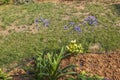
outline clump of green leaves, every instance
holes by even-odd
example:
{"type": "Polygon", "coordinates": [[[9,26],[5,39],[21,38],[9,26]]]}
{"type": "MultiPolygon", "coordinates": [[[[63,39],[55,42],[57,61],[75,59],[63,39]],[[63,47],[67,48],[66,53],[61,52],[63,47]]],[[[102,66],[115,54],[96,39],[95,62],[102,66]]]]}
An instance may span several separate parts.
{"type": "Polygon", "coordinates": [[[12,78],[7,75],[7,74],[2,71],[2,69],[0,69],[0,80],[12,80],[12,78]]]}
{"type": "Polygon", "coordinates": [[[68,46],[66,46],[66,47],[68,51],[68,52],[73,53],[77,53],[75,54],[82,53],[83,53],[83,48],[81,44],[77,44],[76,41],[77,40],[74,40],[70,42],[68,46]]]}
{"type": "Polygon", "coordinates": [[[83,71],[78,75],[78,79],[87,80],[104,80],[104,78],[100,76],[91,74],[85,71],[83,71]]]}
{"type": "Polygon", "coordinates": [[[85,71],[83,71],[79,74],[78,75],[76,79],[72,78],[67,79],[69,80],[104,80],[104,77],[98,76],[99,75],[94,75],[85,71]]]}
{"type": "Polygon", "coordinates": [[[36,67],[37,79],[42,80],[57,80],[62,77],[66,75],[70,75],[75,74],[77,73],[69,70],[75,67],[74,65],[70,65],[64,68],[60,68],[60,64],[62,59],[65,58],[64,53],[64,49],[62,48],[60,53],[59,54],[55,53],[46,53],[48,54],[40,53],[38,54],[36,60],[36,67]]]}

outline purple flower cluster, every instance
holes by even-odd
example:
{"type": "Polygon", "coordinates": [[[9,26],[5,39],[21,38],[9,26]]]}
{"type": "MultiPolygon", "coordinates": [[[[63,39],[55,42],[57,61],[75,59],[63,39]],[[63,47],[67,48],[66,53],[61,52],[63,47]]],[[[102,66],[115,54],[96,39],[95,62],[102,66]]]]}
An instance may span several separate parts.
{"type": "Polygon", "coordinates": [[[46,28],[47,27],[49,26],[49,20],[47,19],[43,19],[41,16],[39,21],[38,17],[37,19],[36,17],[35,24],[37,27],[39,24],[39,22],[42,22],[46,28]]]}
{"type": "MultiPolygon", "coordinates": [[[[69,24],[64,26],[64,29],[67,30],[68,29],[74,31],[81,32],[82,31],[80,25],[76,25],[76,23],[72,21],[70,22],[69,23],[69,24]]],[[[86,24],[93,25],[97,25],[98,23],[98,19],[97,21],[96,17],[92,16],[87,16],[89,17],[85,18],[83,24],[85,24],[86,27],[86,24]]],[[[38,24],[39,26],[39,22],[41,22],[45,27],[49,27],[50,23],[51,22],[47,19],[43,19],[41,16],[39,20],[37,17],[35,21],[36,27],[36,29],[39,29],[38,24]]]]}
{"type": "Polygon", "coordinates": [[[67,29],[72,29],[72,31],[75,31],[80,32],[81,30],[80,26],[75,24],[75,22],[70,22],[69,24],[64,26],[65,31],[67,29]]]}
{"type": "MultiPolygon", "coordinates": [[[[96,25],[98,24],[98,21],[96,17],[94,16],[87,16],[89,17],[85,18],[83,24],[80,25],[82,26],[88,26],[85,24],[91,25],[89,26],[96,25]]],[[[81,32],[82,31],[80,26],[75,24],[75,22],[69,22],[69,24],[64,26],[65,31],[66,29],[72,29],[72,31],[75,30],[73,31],[81,32]],[[73,28],[71,28],[71,27],[72,27],[73,28]]],[[[87,28],[89,27],[85,27],[87,28]]],[[[94,30],[94,29],[93,28],[93,30],[94,30]]]]}
{"type": "Polygon", "coordinates": [[[90,25],[97,25],[98,24],[98,20],[93,16],[89,16],[83,20],[86,21],[83,23],[88,23],[90,25]]]}
{"type": "Polygon", "coordinates": [[[39,26],[39,21],[37,17],[35,21],[35,26],[36,30],[39,30],[38,24],[39,26]]]}
{"type": "Polygon", "coordinates": [[[69,24],[72,26],[74,26],[75,22],[70,22],[69,24]]]}
{"type": "Polygon", "coordinates": [[[68,27],[66,24],[64,27],[65,30],[69,28],[68,27]]]}
{"type": "Polygon", "coordinates": [[[35,23],[37,26],[39,22],[38,18],[36,18],[35,23]]]}
{"type": "Polygon", "coordinates": [[[40,16],[40,21],[43,22],[44,26],[47,27],[49,26],[49,20],[48,19],[44,19],[41,17],[40,16]]]}
{"type": "Polygon", "coordinates": [[[80,31],[79,32],[81,31],[80,26],[74,26],[74,30],[76,31],[80,31]]]}

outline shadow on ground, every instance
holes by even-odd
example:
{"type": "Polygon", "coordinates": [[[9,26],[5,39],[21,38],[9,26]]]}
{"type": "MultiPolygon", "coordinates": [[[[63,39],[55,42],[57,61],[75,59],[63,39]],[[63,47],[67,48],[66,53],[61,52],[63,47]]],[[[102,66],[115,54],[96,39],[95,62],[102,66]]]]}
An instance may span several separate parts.
{"type": "Polygon", "coordinates": [[[119,16],[120,14],[120,4],[113,4],[114,10],[119,16]]]}

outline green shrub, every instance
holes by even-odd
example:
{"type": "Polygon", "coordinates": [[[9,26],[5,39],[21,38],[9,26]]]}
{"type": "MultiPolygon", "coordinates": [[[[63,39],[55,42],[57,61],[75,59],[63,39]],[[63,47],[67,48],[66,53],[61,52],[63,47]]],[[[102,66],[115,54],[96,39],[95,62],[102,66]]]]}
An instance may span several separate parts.
{"type": "Polygon", "coordinates": [[[48,54],[39,53],[36,59],[36,68],[37,80],[57,80],[62,77],[66,75],[69,75],[76,74],[76,72],[72,72],[69,70],[75,67],[74,65],[70,65],[66,67],[61,69],[60,66],[61,61],[64,57],[65,59],[64,53],[64,49],[62,48],[60,53],[59,54],[53,53],[46,53],[48,54]]]}

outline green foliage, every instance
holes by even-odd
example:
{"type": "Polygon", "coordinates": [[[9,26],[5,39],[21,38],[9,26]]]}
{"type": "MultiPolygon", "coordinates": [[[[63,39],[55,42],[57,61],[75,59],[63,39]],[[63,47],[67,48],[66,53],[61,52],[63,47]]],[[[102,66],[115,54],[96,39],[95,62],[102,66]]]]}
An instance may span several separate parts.
{"type": "Polygon", "coordinates": [[[84,71],[83,71],[79,74],[78,75],[76,79],[72,78],[67,79],[69,80],[104,80],[104,78],[97,75],[95,75],[88,73],[84,71]]]}
{"type": "Polygon", "coordinates": [[[2,71],[2,69],[0,69],[0,80],[12,80],[12,78],[7,75],[7,74],[2,71]]]}
{"type": "Polygon", "coordinates": [[[74,68],[76,66],[70,65],[66,67],[61,69],[60,66],[61,61],[64,57],[65,59],[64,54],[64,49],[62,48],[60,53],[59,54],[55,53],[49,53],[45,54],[43,53],[39,53],[36,59],[36,68],[37,80],[41,79],[42,80],[57,80],[62,77],[66,75],[70,75],[75,74],[75,72],[71,72],[70,69],[74,68]]]}
{"type": "Polygon", "coordinates": [[[71,53],[76,53],[74,54],[83,53],[83,48],[81,44],[77,44],[76,41],[77,40],[74,40],[70,42],[68,46],[66,46],[67,50],[71,53]]]}
{"type": "Polygon", "coordinates": [[[87,80],[104,80],[104,78],[97,75],[93,75],[84,71],[83,70],[80,74],[79,76],[78,74],[78,79],[87,80]]]}
{"type": "Polygon", "coordinates": [[[8,4],[10,0],[2,0],[2,2],[6,4],[7,2],[8,4]]]}

